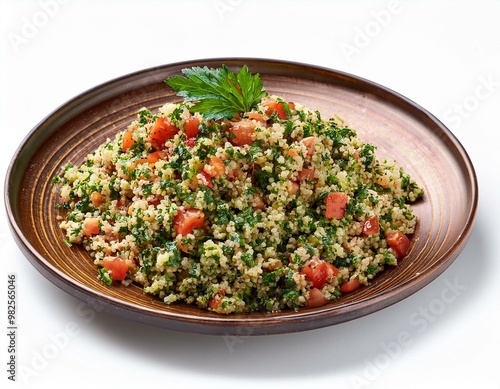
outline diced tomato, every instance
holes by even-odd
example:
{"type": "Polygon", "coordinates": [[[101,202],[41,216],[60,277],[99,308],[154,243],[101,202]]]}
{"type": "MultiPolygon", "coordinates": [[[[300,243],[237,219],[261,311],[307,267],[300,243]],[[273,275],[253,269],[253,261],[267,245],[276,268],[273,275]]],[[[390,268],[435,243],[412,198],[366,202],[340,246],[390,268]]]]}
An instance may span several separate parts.
{"type": "Polygon", "coordinates": [[[125,152],[131,147],[133,146],[135,142],[133,138],[133,134],[131,131],[127,131],[123,134],[122,141],[122,151],[125,152]]]}
{"type": "Polygon", "coordinates": [[[155,195],[157,196],[154,196],[149,199],[148,200],[148,204],[155,206],[158,206],[163,198],[163,196],[155,195]]]}
{"type": "Polygon", "coordinates": [[[277,117],[281,119],[286,119],[289,117],[288,116],[283,105],[284,103],[273,101],[271,101],[263,104],[269,108],[265,111],[266,115],[271,115],[275,113],[279,116],[277,117]]]}
{"type": "Polygon", "coordinates": [[[90,218],[85,220],[83,224],[83,229],[82,231],[84,236],[90,236],[99,234],[99,222],[97,218],[90,218]]]}
{"type": "Polygon", "coordinates": [[[253,143],[253,136],[256,124],[250,121],[241,121],[233,124],[233,126],[228,129],[229,134],[228,136],[229,142],[235,146],[240,146],[249,145],[253,143]]]}
{"type": "Polygon", "coordinates": [[[306,298],[306,306],[309,307],[316,307],[321,306],[327,303],[328,301],[321,291],[317,288],[312,288],[309,292],[306,298]]]}
{"type": "Polygon", "coordinates": [[[338,274],[339,270],[335,266],[316,257],[314,257],[309,261],[307,262],[300,272],[301,273],[306,275],[312,282],[314,287],[321,289],[324,285],[328,281],[338,274]]]}
{"type": "Polygon", "coordinates": [[[304,168],[300,170],[297,175],[297,179],[299,182],[303,182],[307,180],[307,181],[311,181],[315,178],[315,174],[314,170],[308,168],[304,168]]]}
{"type": "Polygon", "coordinates": [[[166,159],[168,155],[166,151],[162,150],[161,150],[150,153],[147,157],[147,161],[149,164],[153,164],[162,159],[166,159]]]}
{"type": "Polygon", "coordinates": [[[229,170],[226,175],[227,175],[227,178],[231,181],[233,181],[239,178],[242,173],[240,169],[236,169],[232,170],[229,170]]]}
{"type": "Polygon", "coordinates": [[[253,209],[257,209],[264,210],[266,207],[264,200],[261,195],[257,194],[256,193],[253,197],[252,206],[253,209]]]}
{"type": "Polygon", "coordinates": [[[345,283],[341,285],[341,291],[347,293],[352,292],[359,288],[359,287],[361,284],[358,278],[353,278],[355,279],[350,280],[345,283]]]}
{"type": "Polygon", "coordinates": [[[196,136],[199,131],[198,127],[201,123],[201,119],[195,116],[191,116],[186,122],[185,124],[185,128],[186,136],[189,138],[197,137],[196,136]]]}
{"type": "Polygon", "coordinates": [[[325,217],[330,220],[335,218],[336,219],[341,219],[344,217],[348,201],[348,197],[345,193],[341,192],[333,192],[328,194],[325,200],[326,209],[325,212],[325,217]]]}
{"type": "Polygon", "coordinates": [[[314,137],[308,137],[303,139],[299,142],[302,143],[305,147],[306,145],[307,150],[306,155],[308,155],[309,156],[314,154],[315,150],[315,146],[316,138],[314,137]]]}
{"type": "Polygon", "coordinates": [[[104,196],[99,192],[93,192],[90,197],[90,199],[92,203],[95,207],[99,207],[104,201],[104,196]]]}
{"type": "Polygon", "coordinates": [[[102,267],[109,271],[112,279],[116,281],[120,281],[125,279],[129,266],[124,260],[118,257],[105,257],[102,262],[102,267]]]}
{"type": "Polygon", "coordinates": [[[299,185],[297,182],[289,180],[287,183],[287,190],[288,194],[292,196],[296,194],[297,193],[299,189],[299,185]]]}
{"type": "Polygon", "coordinates": [[[213,298],[210,300],[208,304],[211,309],[216,310],[221,307],[222,301],[225,295],[225,291],[223,290],[219,290],[217,294],[215,294],[213,298]]]}
{"type": "Polygon", "coordinates": [[[177,133],[179,129],[162,117],[158,117],[155,121],[151,128],[150,133],[150,141],[152,145],[155,149],[162,149],[166,141],[173,138],[177,133]]]}
{"type": "Polygon", "coordinates": [[[362,233],[365,235],[370,235],[379,234],[380,230],[379,225],[379,221],[377,216],[372,216],[370,217],[364,221],[362,228],[362,233]]]}
{"type": "Polygon", "coordinates": [[[124,197],[120,197],[117,204],[118,209],[124,211],[122,210],[127,210],[131,201],[128,198],[124,197]]]}
{"type": "Polygon", "coordinates": [[[211,156],[208,161],[207,165],[204,167],[204,171],[209,175],[212,177],[217,177],[222,176],[225,172],[225,167],[222,159],[218,157],[215,156],[211,156]]]}
{"type": "Polygon", "coordinates": [[[327,272],[329,276],[329,278],[331,278],[335,276],[339,273],[339,269],[332,264],[325,262],[325,264],[327,267],[327,272]]]}
{"type": "Polygon", "coordinates": [[[256,120],[260,122],[264,122],[266,121],[266,117],[262,114],[258,112],[252,111],[253,112],[248,112],[245,116],[250,119],[252,120],[256,120]]]}
{"type": "Polygon", "coordinates": [[[299,151],[295,148],[291,148],[286,151],[286,155],[290,156],[294,158],[298,157],[299,155],[299,151]]]}
{"type": "Polygon", "coordinates": [[[181,241],[183,240],[181,239],[177,239],[177,245],[180,251],[187,253],[189,252],[189,246],[181,241]]]}
{"type": "Polygon", "coordinates": [[[192,232],[194,228],[201,228],[204,226],[205,216],[203,212],[195,208],[188,208],[186,209],[179,209],[174,219],[174,228],[177,235],[186,235],[192,232]]]}
{"type": "Polygon", "coordinates": [[[410,246],[410,239],[403,233],[399,231],[395,231],[390,233],[386,236],[387,241],[389,245],[394,251],[397,259],[404,257],[408,253],[410,246]]]}
{"type": "Polygon", "coordinates": [[[145,163],[148,163],[148,159],[146,158],[140,158],[135,161],[135,165],[134,163],[129,170],[131,171],[135,169],[137,166],[138,165],[145,163]]]}
{"type": "Polygon", "coordinates": [[[200,179],[201,183],[211,189],[213,189],[213,184],[211,180],[212,178],[207,172],[203,171],[196,176],[200,179]]]}
{"type": "Polygon", "coordinates": [[[196,137],[189,137],[191,138],[187,138],[184,142],[185,145],[190,148],[194,147],[196,142],[196,137]]]}

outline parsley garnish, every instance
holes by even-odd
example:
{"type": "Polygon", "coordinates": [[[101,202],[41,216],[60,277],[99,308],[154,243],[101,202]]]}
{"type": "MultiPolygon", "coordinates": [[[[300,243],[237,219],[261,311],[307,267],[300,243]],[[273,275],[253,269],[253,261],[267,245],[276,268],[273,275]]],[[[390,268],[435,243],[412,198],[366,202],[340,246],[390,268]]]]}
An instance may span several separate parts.
{"type": "Polygon", "coordinates": [[[195,67],[182,69],[183,76],[174,76],[164,80],[179,96],[184,97],[184,102],[194,102],[193,111],[198,112],[208,121],[213,120],[230,119],[237,113],[249,112],[256,106],[267,93],[263,88],[263,84],[259,74],[252,75],[246,65],[236,74],[229,70],[224,64],[221,68],[195,67]]]}

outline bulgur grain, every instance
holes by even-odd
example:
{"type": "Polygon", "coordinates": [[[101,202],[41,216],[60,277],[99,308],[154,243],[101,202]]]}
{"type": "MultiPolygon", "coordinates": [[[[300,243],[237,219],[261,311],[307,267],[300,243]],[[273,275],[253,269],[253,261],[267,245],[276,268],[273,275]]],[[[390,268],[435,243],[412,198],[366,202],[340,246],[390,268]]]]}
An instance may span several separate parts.
{"type": "Polygon", "coordinates": [[[336,119],[323,120],[319,113],[294,102],[285,118],[266,113],[266,103],[285,100],[270,95],[252,112],[232,120],[206,123],[198,113],[190,112],[190,103],[166,104],[155,114],[144,107],[129,127],[102,145],[79,166],[67,165],[57,177],[62,206],[68,212],[59,225],[65,231],[67,244],[81,244],[91,255],[103,282],[138,283],[148,293],[158,296],[167,304],[183,302],[220,313],[271,311],[315,305],[312,296],[321,303],[338,298],[343,284],[354,279],[365,285],[386,267],[397,265],[395,248],[388,243],[386,235],[394,230],[409,236],[414,232],[417,220],[409,204],[423,196],[423,190],[393,161],[376,159],[375,146],[361,142],[355,131],[336,119]],[[151,128],[159,116],[176,127],[176,133],[160,147],[150,141],[151,128]],[[328,195],[336,192],[345,194],[348,200],[339,217],[325,218],[325,211],[331,204],[328,195]],[[234,142],[235,132],[227,131],[241,121],[252,123],[244,126],[255,127],[250,142],[234,142]],[[185,122],[195,115],[201,124],[194,140],[186,137],[185,122]],[[91,218],[98,218],[99,232],[84,234],[84,222],[91,218]],[[125,278],[116,278],[117,268],[102,266],[105,258],[116,266],[129,266],[125,278]],[[125,131],[132,132],[133,145],[124,151],[121,144],[125,131]],[[159,159],[148,162],[154,152],[160,152],[159,159]],[[378,230],[371,227],[375,217],[378,230]],[[318,289],[324,297],[318,300],[318,289]]]}

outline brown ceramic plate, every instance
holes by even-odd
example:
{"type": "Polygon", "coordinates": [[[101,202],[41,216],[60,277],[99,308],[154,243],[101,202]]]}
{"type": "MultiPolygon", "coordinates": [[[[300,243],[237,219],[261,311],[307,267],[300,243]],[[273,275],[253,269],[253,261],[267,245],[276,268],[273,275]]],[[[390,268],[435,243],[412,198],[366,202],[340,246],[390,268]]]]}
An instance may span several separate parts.
{"type": "Polygon", "coordinates": [[[97,308],[137,321],[181,331],[222,335],[257,335],[304,331],[344,322],[376,311],[402,300],[426,285],[444,271],[459,255],[468,240],[476,210],[478,194],[475,172],[467,153],[450,131],[433,116],[408,99],[386,88],[355,76],[315,66],[270,60],[223,58],[177,63],[140,71],[100,85],[74,98],[53,112],[31,131],[17,150],[8,169],[5,198],[9,222],[16,241],[23,253],[38,271],[57,286],[97,308]],[[358,132],[359,138],[378,146],[378,156],[391,157],[425,188],[425,198],[414,206],[419,222],[409,255],[397,266],[381,274],[369,285],[322,307],[275,313],[258,313],[223,316],[200,310],[196,307],[183,304],[166,305],[151,296],[143,294],[141,287],[104,286],[96,277],[96,269],[87,253],[80,247],[67,247],[57,223],[56,199],[50,180],[68,163],[78,164],[104,141],[125,128],[135,117],[140,108],[156,109],[165,103],[180,100],[164,83],[165,78],[179,74],[183,68],[195,66],[219,67],[222,63],[236,70],[246,63],[252,72],[259,72],[268,91],[321,112],[323,117],[337,115],[358,132]]]}

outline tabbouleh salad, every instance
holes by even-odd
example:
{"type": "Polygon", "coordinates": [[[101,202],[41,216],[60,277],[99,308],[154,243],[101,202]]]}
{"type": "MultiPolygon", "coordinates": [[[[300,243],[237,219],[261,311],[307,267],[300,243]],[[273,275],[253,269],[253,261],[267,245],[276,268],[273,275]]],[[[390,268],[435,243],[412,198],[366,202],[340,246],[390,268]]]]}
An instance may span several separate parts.
{"type": "MultiPolygon", "coordinates": [[[[377,159],[375,146],[361,141],[354,130],[337,118],[323,119],[319,112],[269,94],[257,83],[255,98],[245,110],[241,108],[221,114],[198,104],[205,99],[199,94],[190,98],[188,92],[178,93],[185,98],[183,102],[166,104],[154,112],[144,108],[126,129],[104,143],[79,166],[67,165],[53,181],[60,194],[59,208],[67,210],[59,222],[68,244],[81,244],[92,256],[100,280],[109,286],[116,282],[141,284],[145,293],[155,295],[166,303],[183,302],[222,314],[317,307],[369,283],[374,276],[388,266],[395,266],[408,252],[417,220],[409,204],[423,196],[423,191],[395,161],[377,159]]],[[[200,71],[224,72],[217,82],[231,81],[237,93],[245,94],[246,81],[224,67],[219,69],[196,68],[200,71]]],[[[247,73],[256,83],[260,79],[247,73]]]]}

